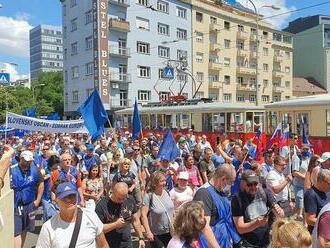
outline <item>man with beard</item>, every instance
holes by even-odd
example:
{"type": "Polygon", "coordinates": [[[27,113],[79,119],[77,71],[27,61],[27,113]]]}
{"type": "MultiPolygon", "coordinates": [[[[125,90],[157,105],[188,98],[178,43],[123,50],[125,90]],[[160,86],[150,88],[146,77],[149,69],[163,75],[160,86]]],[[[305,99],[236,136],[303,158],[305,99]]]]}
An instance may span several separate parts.
{"type": "Polygon", "coordinates": [[[276,202],[276,200],[272,192],[267,189],[263,189],[259,181],[259,176],[255,174],[255,172],[251,170],[246,170],[242,173],[241,182],[241,188],[237,194],[233,198],[231,204],[234,224],[242,239],[242,247],[254,247],[267,248],[270,242],[269,234],[270,230],[269,219],[269,214],[272,210],[276,215],[280,216],[284,215],[283,211],[276,202]]]}

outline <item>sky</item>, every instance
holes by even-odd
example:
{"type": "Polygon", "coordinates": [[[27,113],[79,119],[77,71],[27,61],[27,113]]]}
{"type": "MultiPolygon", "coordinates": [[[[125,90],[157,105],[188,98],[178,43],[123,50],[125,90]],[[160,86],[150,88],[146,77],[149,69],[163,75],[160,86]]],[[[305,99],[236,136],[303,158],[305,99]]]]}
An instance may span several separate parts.
{"type": "MultiPolygon", "coordinates": [[[[61,25],[61,5],[60,0],[0,0],[2,7],[0,10],[0,69],[4,69],[12,75],[12,78],[23,78],[29,75],[29,30],[34,27],[41,24],[56,25],[61,25]]],[[[292,13],[284,14],[278,17],[266,19],[276,27],[280,29],[286,27],[289,21],[293,20],[299,17],[321,14],[326,15],[330,15],[330,1],[328,0],[253,0],[257,8],[270,3],[281,9],[279,10],[273,10],[269,8],[261,8],[260,12],[266,17],[291,11],[298,11],[292,13]],[[328,2],[324,5],[300,11],[296,10],[309,6],[318,4],[328,2]]],[[[247,0],[236,0],[244,5],[251,8],[247,0]]],[[[80,1],[88,1],[86,0],[77,0],[80,1]]],[[[132,2],[136,0],[129,0],[132,2]]]]}

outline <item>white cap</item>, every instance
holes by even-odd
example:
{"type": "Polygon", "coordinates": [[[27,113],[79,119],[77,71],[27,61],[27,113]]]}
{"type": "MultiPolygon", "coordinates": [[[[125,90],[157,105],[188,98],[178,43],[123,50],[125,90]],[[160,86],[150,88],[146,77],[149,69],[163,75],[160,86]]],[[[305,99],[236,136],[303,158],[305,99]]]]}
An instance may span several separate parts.
{"type": "Polygon", "coordinates": [[[330,152],[326,152],[322,154],[321,158],[318,159],[318,162],[322,163],[329,159],[330,159],[330,152]]]}
{"type": "Polygon", "coordinates": [[[181,171],[183,172],[179,172],[178,177],[178,179],[182,179],[187,180],[189,179],[189,173],[185,171],[181,171]]]}
{"type": "Polygon", "coordinates": [[[20,157],[24,159],[25,161],[29,162],[34,160],[33,155],[34,154],[30,151],[26,150],[27,151],[23,151],[20,155],[20,157]]]}

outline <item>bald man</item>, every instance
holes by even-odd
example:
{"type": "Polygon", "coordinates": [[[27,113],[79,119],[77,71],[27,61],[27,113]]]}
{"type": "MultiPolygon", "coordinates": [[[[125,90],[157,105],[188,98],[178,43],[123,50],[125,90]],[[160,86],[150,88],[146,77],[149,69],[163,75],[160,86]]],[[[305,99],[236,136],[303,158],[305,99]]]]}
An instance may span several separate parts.
{"type": "Polygon", "coordinates": [[[111,197],[104,198],[97,204],[95,210],[100,219],[104,224],[104,228],[103,230],[110,247],[126,248],[133,248],[131,233],[131,229],[130,224],[132,224],[139,238],[139,248],[144,248],[145,246],[140,220],[138,217],[137,212],[138,210],[134,200],[128,196],[128,187],[126,183],[120,182],[116,183],[110,196],[111,197]]]}

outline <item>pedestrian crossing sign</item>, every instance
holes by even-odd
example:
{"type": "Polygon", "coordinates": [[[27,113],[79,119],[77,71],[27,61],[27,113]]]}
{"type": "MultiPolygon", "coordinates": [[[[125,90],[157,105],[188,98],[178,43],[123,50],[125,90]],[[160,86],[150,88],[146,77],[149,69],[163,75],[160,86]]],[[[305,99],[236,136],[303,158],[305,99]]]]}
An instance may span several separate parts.
{"type": "Polygon", "coordinates": [[[5,86],[10,85],[10,74],[8,73],[0,73],[0,85],[4,85],[5,86]]]}
{"type": "Polygon", "coordinates": [[[163,73],[163,77],[167,79],[173,79],[174,77],[174,69],[175,68],[171,67],[168,66],[164,68],[163,73]]]}

